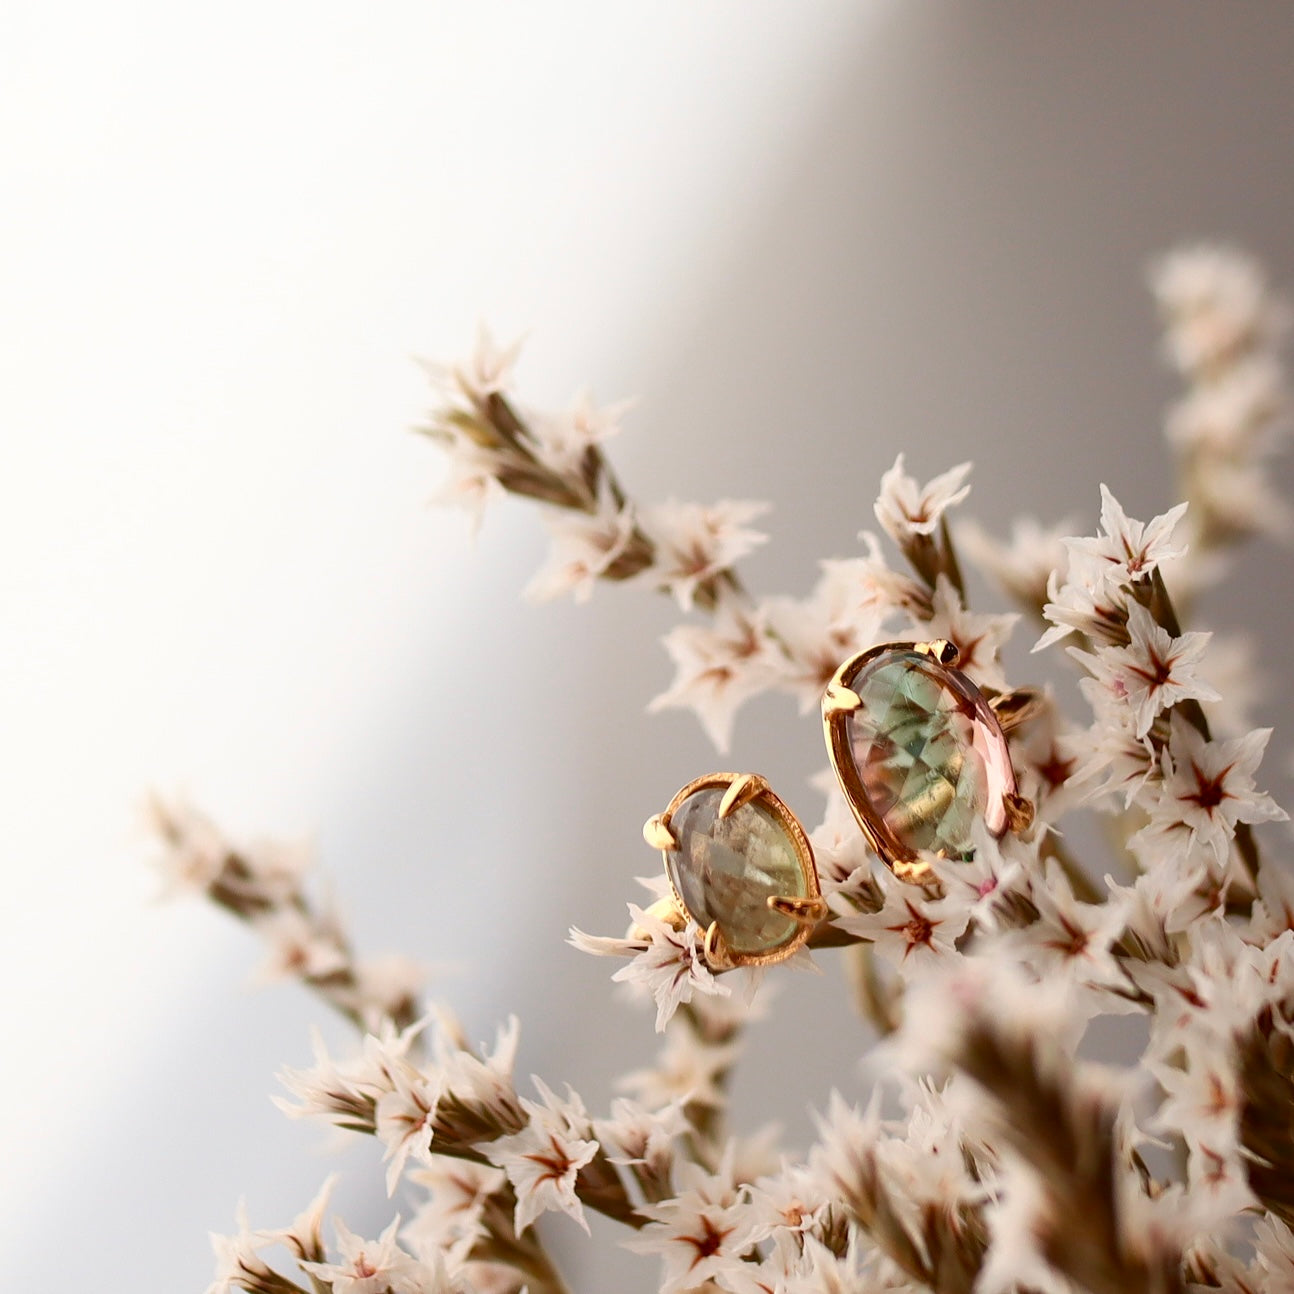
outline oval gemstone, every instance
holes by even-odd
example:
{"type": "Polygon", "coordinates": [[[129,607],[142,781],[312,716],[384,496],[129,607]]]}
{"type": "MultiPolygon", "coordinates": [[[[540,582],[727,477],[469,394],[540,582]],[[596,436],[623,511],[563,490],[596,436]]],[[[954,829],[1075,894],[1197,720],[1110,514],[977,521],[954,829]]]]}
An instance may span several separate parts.
{"type": "Polygon", "coordinates": [[[802,928],[792,919],[768,907],[769,896],[805,897],[809,894],[808,878],[796,844],[776,814],[758,799],[745,803],[721,819],[718,812],[726,786],[701,788],[687,797],[670,815],[669,827],[678,849],[666,851],[666,870],[687,912],[704,929],[715,921],[729,951],[744,957],[772,953],[795,939],[802,928]]]}
{"type": "Polygon", "coordinates": [[[967,858],[973,853],[973,827],[981,817],[992,835],[1001,835],[1007,824],[1003,795],[1015,792],[1015,780],[1006,740],[982,692],[963,674],[913,650],[898,650],[861,661],[854,676],[840,680],[860,697],[861,705],[846,716],[845,729],[854,766],[870,807],[893,839],[907,851],[932,851],[948,857],[967,858]]]}

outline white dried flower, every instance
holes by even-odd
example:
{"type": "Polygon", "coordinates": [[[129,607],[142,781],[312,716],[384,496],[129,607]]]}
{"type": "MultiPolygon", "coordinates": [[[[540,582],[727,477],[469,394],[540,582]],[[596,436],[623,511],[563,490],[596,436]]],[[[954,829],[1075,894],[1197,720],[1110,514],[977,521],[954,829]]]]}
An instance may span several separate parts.
{"type": "Polygon", "coordinates": [[[675,666],[676,675],[669,689],[653,699],[648,708],[653,712],[668,708],[690,709],[696,713],[711,741],[720,752],[727,752],[737,709],[748,699],[775,685],[782,667],[760,618],[728,607],[722,607],[711,625],[679,625],[662,639],[675,666]]]}
{"type": "Polygon", "coordinates": [[[620,418],[635,402],[631,398],[600,408],[594,406],[590,391],[585,389],[578,393],[572,407],[560,413],[535,417],[532,428],[539,443],[539,453],[546,465],[560,474],[572,474],[581,471],[588,450],[620,432],[620,418]]]}
{"type": "Polygon", "coordinates": [[[599,578],[624,551],[633,532],[635,523],[632,508],[626,508],[592,515],[560,513],[546,519],[551,538],[549,554],[544,564],[526,587],[524,596],[534,601],[545,601],[570,593],[577,604],[588,602],[599,578]]]}
{"type": "Polygon", "coordinates": [[[1212,634],[1204,632],[1187,632],[1175,638],[1159,625],[1142,605],[1133,602],[1128,609],[1127,628],[1130,642],[1125,646],[1098,646],[1093,654],[1071,647],[1068,653],[1088,670],[1090,677],[1082,688],[1095,712],[1111,727],[1128,725],[1137,739],[1144,738],[1159,714],[1184,700],[1215,701],[1220,695],[1195,673],[1212,634]]]}
{"type": "Polygon", "coordinates": [[[587,1233],[589,1229],[582,1203],[575,1190],[579,1171],[597,1155],[598,1143],[591,1139],[591,1123],[578,1097],[572,1091],[562,1100],[535,1078],[543,1104],[522,1100],[530,1120],[520,1132],[494,1140],[483,1148],[488,1159],[504,1170],[517,1195],[514,1226],[519,1235],[544,1211],[561,1211],[574,1219],[587,1233]]]}
{"type": "Polygon", "coordinates": [[[709,505],[671,501],[642,511],[641,526],[657,547],[653,576],[671,592],[684,611],[692,605],[698,588],[703,582],[719,575],[768,539],[763,533],[749,528],[749,523],[768,512],[771,505],[758,501],[725,500],[709,505]]]}
{"type": "Polygon", "coordinates": [[[1286,819],[1288,815],[1265,793],[1255,789],[1254,776],[1272,731],[1267,729],[1256,730],[1238,739],[1207,742],[1187,721],[1173,713],[1170,740],[1164,756],[1164,775],[1156,785],[1149,809],[1150,822],[1130,842],[1149,862],[1180,851],[1190,854],[1196,851],[1220,865],[1226,863],[1237,824],[1286,819]]]}
{"type": "Polygon", "coordinates": [[[875,517],[892,539],[902,547],[910,543],[914,536],[930,536],[937,530],[946,510],[960,502],[969,494],[970,486],[964,483],[972,467],[969,462],[960,464],[937,476],[923,486],[905,472],[904,455],[900,453],[891,469],[882,476],[880,492],[875,505],[875,517]]]}
{"type": "Polygon", "coordinates": [[[657,1005],[656,1030],[661,1033],[679,1005],[691,1001],[695,993],[727,995],[732,991],[715,977],[704,960],[699,931],[694,922],[689,921],[681,930],[634,905],[629,905],[634,924],[649,936],[651,942],[626,965],[611,976],[614,980],[640,986],[653,997],[657,1005]]]}
{"type": "Polygon", "coordinates": [[[1152,269],[1151,284],[1166,322],[1165,342],[1168,358],[1180,371],[1193,376],[1205,374],[1253,349],[1272,344],[1284,326],[1282,314],[1269,297],[1265,274],[1253,257],[1222,245],[1201,245],[1175,251],[1158,262],[1152,269]]]}

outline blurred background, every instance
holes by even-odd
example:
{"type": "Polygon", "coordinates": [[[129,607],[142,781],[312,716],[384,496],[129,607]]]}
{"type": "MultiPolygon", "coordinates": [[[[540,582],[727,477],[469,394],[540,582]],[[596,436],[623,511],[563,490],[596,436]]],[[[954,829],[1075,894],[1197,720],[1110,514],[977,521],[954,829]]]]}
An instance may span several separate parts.
{"type": "MultiPolygon", "coordinates": [[[[249,932],[196,901],[161,906],[134,813],[148,787],[185,791],[235,837],[310,837],[362,952],[401,951],[436,965],[435,986],[480,1040],[513,1011],[523,1019],[519,1072],[571,1084],[603,1111],[615,1076],[655,1053],[650,1015],[624,1010],[605,964],[565,946],[567,925],[618,933],[636,875],[656,869],[638,828],[685,780],[719,765],[761,770],[811,822],[821,806],[806,779],[823,764],[818,723],[769,698],[740,716],[731,758],[715,756],[690,714],[643,714],[672,673],[657,639],[677,622],[673,604],[635,588],[603,588],[585,608],[519,601],[546,545],[535,511],[511,500],[490,513],[475,545],[464,516],[428,505],[445,472],[437,448],[410,433],[430,398],[413,356],[458,358],[484,318],[502,339],[526,332],[521,398],[554,408],[587,383],[600,401],[640,396],[610,454],[638,499],[769,498],[771,543],[745,565],[754,590],[804,594],[821,558],[854,553],[881,475],[901,448],[920,479],[968,457],[977,464],[968,512],[1001,535],[1019,512],[1095,525],[1101,480],[1142,518],[1174,501],[1161,418],[1177,387],[1159,362],[1146,264],[1180,239],[1223,238],[1247,247],[1294,293],[1294,13],[1286,4],[773,2],[261,4],[7,3],[0,11],[0,691],[5,825],[0,1147],[0,1252],[39,1256],[44,1289],[201,1290],[212,1272],[207,1230],[229,1231],[241,1196],[256,1227],[283,1226],[315,1192],[336,1147],[270,1106],[278,1069],[308,1062],[311,1025],[342,1046],[347,1033],[298,987],[247,988],[261,950],[249,932]]],[[[825,956],[823,977],[780,975],[773,1016],[755,1031],[734,1099],[745,1131],[777,1118],[800,1148],[832,1086],[857,1093],[866,1031],[854,1025],[839,967],[825,956]]],[[[1251,626],[1272,694],[1268,787],[1288,799],[1290,568],[1284,551],[1261,544],[1202,608],[1208,624],[1251,626]]],[[[615,1228],[596,1225],[593,1247],[562,1217],[548,1226],[576,1289],[655,1289],[655,1265],[617,1250],[615,1228]]],[[[390,1218],[371,1146],[348,1151],[338,1209],[374,1233],[390,1218]]]]}

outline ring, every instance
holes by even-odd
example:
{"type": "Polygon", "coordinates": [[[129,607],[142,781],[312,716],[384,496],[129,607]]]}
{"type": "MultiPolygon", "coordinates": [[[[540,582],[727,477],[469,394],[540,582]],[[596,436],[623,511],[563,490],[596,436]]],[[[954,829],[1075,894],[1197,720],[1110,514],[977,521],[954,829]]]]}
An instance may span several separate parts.
{"type": "Polygon", "coordinates": [[[925,885],[930,879],[929,855],[965,861],[973,857],[975,828],[981,819],[992,837],[1027,830],[1034,818],[1033,804],[1019,793],[1005,733],[1031,716],[1041,706],[1040,694],[1026,689],[989,696],[955,667],[959,649],[945,639],[928,642],[882,644],[852,656],[841,665],[827,687],[822,704],[825,737],[834,772],[854,816],[872,848],[899,879],[925,885]]]}
{"type": "Polygon", "coordinates": [[[767,965],[790,958],[806,942],[815,926],[827,916],[810,843],[800,823],[761,775],[726,773],[710,773],[682,787],[663,812],[649,818],[642,831],[648,844],[662,852],[672,896],[653,906],[654,914],[681,925],[690,917],[704,932],[704,957],[712,969],[767,965]]]}

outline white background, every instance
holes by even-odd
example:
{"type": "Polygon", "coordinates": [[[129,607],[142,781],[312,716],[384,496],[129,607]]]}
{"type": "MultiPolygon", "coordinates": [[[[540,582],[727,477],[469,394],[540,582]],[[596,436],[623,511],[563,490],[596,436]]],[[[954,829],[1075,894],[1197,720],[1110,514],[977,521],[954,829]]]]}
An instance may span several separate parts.
{"type": "MultiPolygon", "coordinates": [[[[482,1039],[512,1010],[523,1016],[522,1075],[533,1069],[606,1107],[612,1075],[651,1056],[650,1019],[621,1011],[603,966],[563,946],[566,924],[617,931],[635,874],[652,868],[637,826],[715,758],[688,716],[641,713],[670,673],[656,642],[676,613],[641,590],[607,589],[587,608],[521,606],[516,595],[542,557],[542,530],[522,504],[500,507],[473,548],[463,518],[427,507],[444,470],[435,447],[408,433],[427,401],[413,355],[458,356],[483,316],[503,337],[530,330],[521,383],[530,400],[555,406],[588,382],[599,399],[642,396],[613,455],[641,498],[772,498],[774,544],[750,565],[755,588],[803,592],[819,557],[852,552],[880,475],[902,447],[921,476],[969,456],[978,462],[971,508],[995,530],[1020,509],[1093,518],[1101,479],[1143,516],[1172,501],[1157,425],[1173,386],[1155,365],[1153,318],[1140,280],[1148,258],[1180,238],[1223,235],[1251,246],[1291,290],[1294,20],[1285,6],[817,3],[33,5],[0,10],[0,737],[5,811],[0,1094],[0,1253],[38,1260],[46,1288],[200,1289],[210,1277],[206,1230],[228,1230],[241,1193],[259,1227],[286,1223],[324,1176],[320,1137],[269,1106],[277,1068],[306,1061],[311,1023],[346,1039],[298,989],[245,990],[258,951],[250,935],[198,904],[158,907],[131,813],[148,787],[184,788],[235,834],[312,835],[363,950],[397,949],[443,965],[436,984],[482,1039]]],[[[860,1083],[843,987],[830,963],[822,981],[791,977],[736,1094],[745,1128],[778,1116],[802,1144],[809,1105],[860,1083]]],[[[818,807],[803,781],[822,762],[816,724],[771,701],[740,721],[733,761],[766,772],[810,820],[818,807]]],[[[1285,555],[1267,549],[1206,611],[1253,624],[1279,699],[1290,585],[1285,555]]],[[[550,1229],[578,1288],[654,1288],[651,1266],[616,1252],[614,1228],[597,1227],[595,1260],[561,1218],[550,1229]]],[[[371,1155],[358,1152],[342,1192],[352,1222],[378,1229],[387,1217],[371,1155]]],[[[1282,793],[1288,738],[1278,733],[1269,784],[1282,793]]]]}

